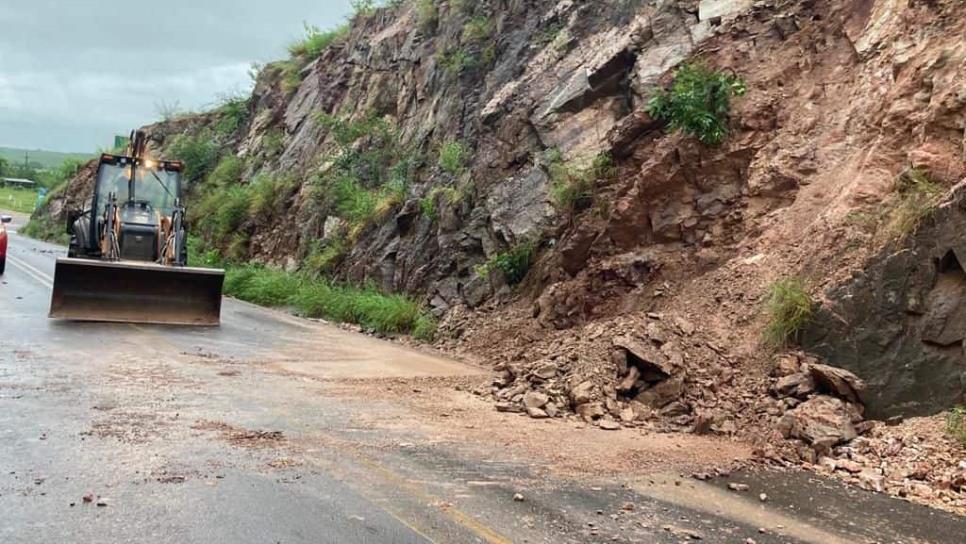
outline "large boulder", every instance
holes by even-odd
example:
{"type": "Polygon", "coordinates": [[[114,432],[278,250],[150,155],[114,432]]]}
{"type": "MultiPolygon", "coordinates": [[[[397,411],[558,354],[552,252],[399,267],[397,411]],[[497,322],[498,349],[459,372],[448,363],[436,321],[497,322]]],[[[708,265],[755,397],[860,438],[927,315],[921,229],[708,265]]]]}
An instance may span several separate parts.
{"type": "Polygon", "coordinates": [[[825,452],[837,445],[850,441],[858,436],[853,423],[859,419],[857,411],[845,402],[837,398],[821,395],[808,400],[784,415],[779,423],[779,429],[786,438],[796,438],[804,441],[820,452],[825,452]]]}

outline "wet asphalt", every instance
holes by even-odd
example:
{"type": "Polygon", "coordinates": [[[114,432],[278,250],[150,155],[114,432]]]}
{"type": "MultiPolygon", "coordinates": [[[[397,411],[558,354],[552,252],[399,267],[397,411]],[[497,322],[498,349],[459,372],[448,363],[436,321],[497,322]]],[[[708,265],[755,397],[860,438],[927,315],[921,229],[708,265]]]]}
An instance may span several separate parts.
{"type": "Polygon", "coordinates": [[[46,319],[54,261],[63,249],[13,235],[6,275],[0,278],[0,542],[315,543],[531,542],[536,543],[631,542],[815,542],[964,542],[966,519],[853,488],[805,473],[748,473],[706,484],[677,474],[616,480],[611,478],[572,480],[548,476],[540,466],[504,457],[498,449],[477,444],[439,443],[408,429],[376,429],[360,423],[365,414],[402,410],[384,398],[347,398],[330,393],[324,383],[287,371],[297,364],[309,365],[314,374],[338,378],[388,376],[456,376],[480,372],[472,367],[226,298],[221,328],[205,329],[55,322],[46,319]],[[727,482],[747,482],[751,491],[740,495],[726,490],[727,482]]]}

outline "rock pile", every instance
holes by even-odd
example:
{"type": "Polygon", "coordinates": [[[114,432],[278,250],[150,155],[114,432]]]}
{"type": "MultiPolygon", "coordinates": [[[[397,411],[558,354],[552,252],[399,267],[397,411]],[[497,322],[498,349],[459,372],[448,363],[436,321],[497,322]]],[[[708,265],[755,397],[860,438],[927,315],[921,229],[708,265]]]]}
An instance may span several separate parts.
{"type": "Polygon", "coordinates": [[[638,316],[627,316],[585,326],[575,333],[557,332],[534,348],[542,357],[531,359],[532,353],[520,353],[513,361],[496,366],[498,373],[489,390],[478,392],[495,396],[497,410],[526,414],[533,418],[575,417],[606,430],[643,426],[657,429],[726,434],[736,433],[738,427],[733,416],[740,408],[750,405],[752,397],[745,399],[732,388],[737,374],[734,361],[720,354],[715,345],[695,333],[695,327],[684,318],[652,313],[638,316]]]}

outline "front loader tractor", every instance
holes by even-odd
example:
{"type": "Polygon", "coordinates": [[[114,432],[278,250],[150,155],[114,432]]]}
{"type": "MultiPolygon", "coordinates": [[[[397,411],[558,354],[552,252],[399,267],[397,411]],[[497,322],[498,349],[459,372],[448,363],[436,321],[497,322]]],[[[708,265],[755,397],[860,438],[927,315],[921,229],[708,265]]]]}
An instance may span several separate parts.
{"type": "Polygon", "coordinates": [[[68,211],[67,231],[70,236],[68,257],[57,259],[50,313],[50,317],[69,320],[188,325],[219,325],[224,271],[215,269],[189,268],[187,260],[187,226],[183,196],[183,164],[177,161],[155,160],[147,157],[144,133],[134,132],[126,155],[103,154],[100,158],[90,204],[85,209],[68,211]]]}

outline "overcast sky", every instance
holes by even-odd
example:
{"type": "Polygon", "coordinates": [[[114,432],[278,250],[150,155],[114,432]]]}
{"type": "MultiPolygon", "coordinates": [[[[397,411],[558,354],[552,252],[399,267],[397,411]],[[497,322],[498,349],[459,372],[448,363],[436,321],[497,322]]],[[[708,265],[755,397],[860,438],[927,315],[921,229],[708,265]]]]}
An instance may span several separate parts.
{"type": "Polygon", "coordinates": [[[247,71],[253,62],[271,61],[286,55],[285,46],[303,33],[303,21],[325,28],[342,23],[350,11],[349,0],[167,0],[160,2],[120,2],[108,0],[0,0],[0,146],[88,152],[112,146],[114,134],[127,134],[132,128],[158,120],[158,103],[179,103],[182,108],[197,109],[209,106],[226,93],[246,92],[251,86],[247,71]]]}

